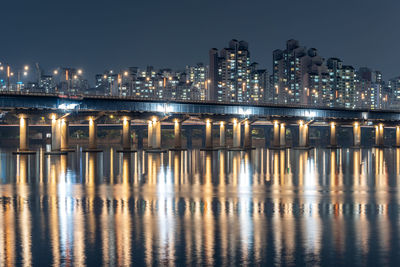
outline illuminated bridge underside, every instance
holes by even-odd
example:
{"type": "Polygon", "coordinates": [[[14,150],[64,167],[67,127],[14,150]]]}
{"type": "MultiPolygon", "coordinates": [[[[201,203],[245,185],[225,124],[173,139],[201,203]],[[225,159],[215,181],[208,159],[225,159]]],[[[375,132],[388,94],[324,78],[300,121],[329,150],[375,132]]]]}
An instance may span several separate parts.
{"type": "Polygon", "coordinates": [[[306,119],[317,121],[340,120],[347,121],[367,120],[371,121],[392,122],[396,122],[400,121],[400,112],[388,111],[376,111],[356,110],[313,108],[294,106],[253,105],[239,104],[206,103],[196,102],[179,102],[181,101],[168,102],[145,100],[97,97],[86,97],[79,99],[75,99],[59,97],[55,95],[16,95],[4,94],[0,96],[0,109],[4,110],[13,111],[24,110],[24,112],[30,112],[39,111],[51,112],[63,110],[79,113],[92,112],[117,112],[163,114],[167,113],[172,114],[184,114],[202,116],[206,115],[213,116],[221,115],[226,116],[264,118],[268,119],[281,118],[306,119]]]}

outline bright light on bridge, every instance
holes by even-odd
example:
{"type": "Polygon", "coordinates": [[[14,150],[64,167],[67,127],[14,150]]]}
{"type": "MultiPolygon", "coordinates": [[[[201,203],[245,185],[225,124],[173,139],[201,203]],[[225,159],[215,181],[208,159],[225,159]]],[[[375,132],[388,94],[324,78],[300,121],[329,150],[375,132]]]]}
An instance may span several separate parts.
{"type": "Polygon", "coordinates": [[[252,114],[251,109],[247,109],[245,110],[241,108],[239,108],[239,114],[242,115],[251,115],[252,114]]]}
{"type": "Polygon", "coordinates": [[[64,103],[59,105],[58,104],[58,109],[69,110],[73,109],[77,106],[79,105],[74,103],[70,104],[66,104],[64,103]]]}
{"type": "Polygon", "coordinates": [[[173,106],[171,106],[167,104],[161,105],[161,104],[157,106],[157,111],[160,112],[169,113],[174,111],[174,110],[173,106]]]}

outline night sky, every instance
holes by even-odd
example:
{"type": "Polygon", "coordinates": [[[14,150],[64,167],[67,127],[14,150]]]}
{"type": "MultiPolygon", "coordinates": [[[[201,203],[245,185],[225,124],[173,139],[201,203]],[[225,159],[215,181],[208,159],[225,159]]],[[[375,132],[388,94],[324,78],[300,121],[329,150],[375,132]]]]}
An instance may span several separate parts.
{"type": "Polygon", "coordinates": [[[129,66],[145,67],[149,65],[182,69],[185,65],[200,62],[208,63],[208,50],[213,47],[223,48],[232,38],[249,41],[252,60],[271,71],[272,50],[285,47],[285,40],[292,38],[299,39],[302,45],[317,48],[323,57],[339,57],[347,64],[357,66],[368,66],[373,69],[382,71],[385,79],[400,75],[400,52],[399,48],[400,38],[398,31],[400,24],[400,1],[354,0],[294,0],[260,1],[179,0],[174,1],[92,0],[11,0],[0,2],[0,61],[17,66],[39,62],[44,69],[50,70],[58,66],[70,66],[83,68],[90,83],[94,79],[93,75],[108,68],[120,69],[129,66]]]}

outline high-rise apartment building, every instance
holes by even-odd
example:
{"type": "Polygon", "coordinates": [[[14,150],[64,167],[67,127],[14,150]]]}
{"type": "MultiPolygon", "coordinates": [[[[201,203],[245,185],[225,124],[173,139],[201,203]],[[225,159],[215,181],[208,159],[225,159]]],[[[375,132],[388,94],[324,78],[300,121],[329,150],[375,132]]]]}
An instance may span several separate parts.
{"type": "Polygon", "coordinates": [[[250,53],[248,47],[248,43],[244,41],[238,41],[234,39],[229,42],[229,47],[222,49],[219,54],[216,48],[211,49],[209,54],[210,58],[209,74],[210,80],[210,99],[221,102],[243,102],[250,101],[251,97],[250,86],[250,53]]]}
{"type": "MultiPolygon", "coordinates": [[[[306,48],[299,45],[299,41],[291,39],[287,41],[285,50],[275,50],[273,53],[273,84],[274,102],[284,104],[309,104],[318,100],[312,100],[312,90],[316,91],[318,88],[308,88],[311,87],[324,87],[319,82],[326,78],[326,70],[323,65],[324,64],[323,60],[318,54],[316,49],[312,48],[307,50],[306,48]]],[[[317,96],[315,93],[314,98],[317,96]]]]}
{"type": "Polygon", "coordinates": [[[329,81],[332,99],[331,100],[330,106],[335,107],[356,108],[360,98],[361,98],[361,94],[356,91],[356,78],[355,69],[351,66],[347,65],[343,65],[342,61],[337,58],[329,58],[327,61],[327,65],[329,76],[329,81]]]}
{"type": "Polygon", "coordinates": [[[268,102],[270,96],[269,91],[270,93],[270,80],[269,82],[270,77],[268,71],[265,69],[258,69],[258,64],[256,63],[252,63],[251,66],[250,78],[249,95],[249,102],[261,103],[268,102]]]}
{"type": "MultiPolygon", "coordinates": [[[[202,63],[198,63],[197,65],[193,66],[186,66],[186,84],[191,85],[189,91],[193,98],[197,100],[204,100],[209,99],[210,81],[208,78],[209,74],[209,70],[208,66],[207,66],[202,63]]],[[[183,85],[183,88],[188,87],[183,85]]]]}
{"type": "Polygon", "coordinates": [[[382,74],[378,71],[373,71],[370,69],[365,67],[361,67],[356,73],[356,91],[359,96],[356,100],[359,101],[355,103],[357,107],[368,109],[379,109],[383,108],[383,105],[385,101],[385,96],[383,92],[382,74]]]}

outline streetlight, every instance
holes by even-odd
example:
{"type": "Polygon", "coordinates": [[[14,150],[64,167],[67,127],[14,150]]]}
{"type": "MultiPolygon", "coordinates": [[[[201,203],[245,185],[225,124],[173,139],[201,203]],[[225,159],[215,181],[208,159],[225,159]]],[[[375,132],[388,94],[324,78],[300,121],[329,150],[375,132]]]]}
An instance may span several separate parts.
{"type": "Polygon", "coordinates": [[[17,73],[17,90],[20,91],[21,89],[21,83],[22,85],[21,77],[21,73],[23,76],[27,76],[28,74],[29,67],[28,65],[24,65],[22,70],[18,70],[17,73]]]}
{"type": "Polygon", "coordinates": [[[10,89],[9,86],[10,88],[10,78],[11,72],[10,67],[11,66],[7,65],[7,91],[11,90],[10,89]]]}
{"type": "MultiPolygon", "coordinates": [[[[59,83],[58,78],[60,77],[57,77],[57,82],[54,77],[53,82],[55,87],[54,90],[55,88],[55,92],[59,91],[58,90],[58,81],[59,83]]],[[[53,72],[53,74],[54,76],[58,76],[59,72],[58,68],[57,70],[56,68],[53,72]]]]}

